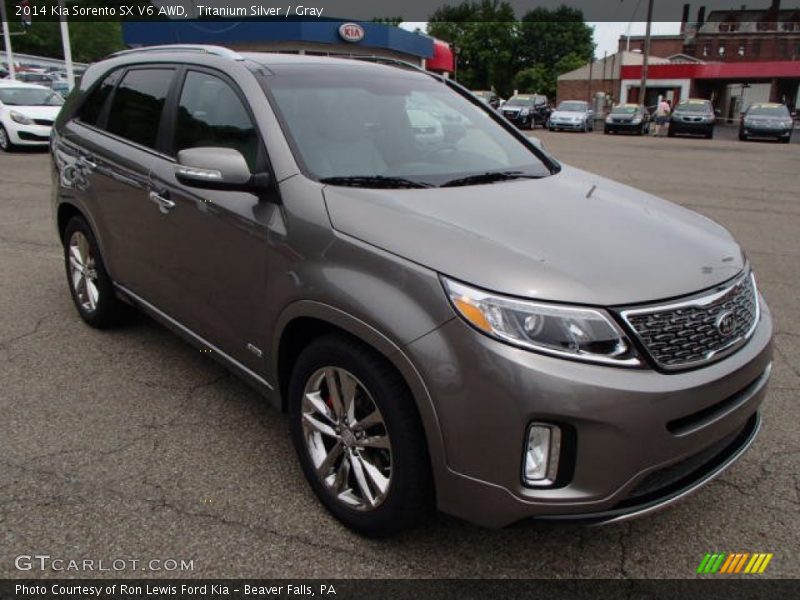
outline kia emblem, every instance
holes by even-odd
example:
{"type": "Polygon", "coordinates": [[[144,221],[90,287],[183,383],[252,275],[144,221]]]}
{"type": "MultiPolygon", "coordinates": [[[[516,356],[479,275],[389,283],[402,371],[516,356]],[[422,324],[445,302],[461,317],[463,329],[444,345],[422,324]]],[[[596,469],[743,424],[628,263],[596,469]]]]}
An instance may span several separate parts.
{"type": "Polygon", "coordinates": [[[727,311],[722,313],[717,317],[715,325],[720,334],[724,336],[728,336],[732,334],[736,325],[736,318],[732,311],[727,311]]]}
{"type": "Polygon", "coordinates": [[[365,35],[365,30],[360,24],[351,22],[347,23],[344,23],[340,26],[338,31],[341,38],[345,41],[352,43],[357,43],[364,39],[365,35]]]}

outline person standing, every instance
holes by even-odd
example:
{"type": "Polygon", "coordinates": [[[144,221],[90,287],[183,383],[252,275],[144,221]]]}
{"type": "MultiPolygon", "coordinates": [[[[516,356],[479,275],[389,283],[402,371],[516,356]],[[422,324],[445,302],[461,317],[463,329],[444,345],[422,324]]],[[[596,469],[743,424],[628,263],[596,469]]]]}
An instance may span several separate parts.
{"type": "Polygon", "coordinates": [[[656,137],[663,137],[669,125],[669,119],[671,111],[671,106],[669,102],[662,97],[656,109],[656,126],[655,133],[656,137]]]}

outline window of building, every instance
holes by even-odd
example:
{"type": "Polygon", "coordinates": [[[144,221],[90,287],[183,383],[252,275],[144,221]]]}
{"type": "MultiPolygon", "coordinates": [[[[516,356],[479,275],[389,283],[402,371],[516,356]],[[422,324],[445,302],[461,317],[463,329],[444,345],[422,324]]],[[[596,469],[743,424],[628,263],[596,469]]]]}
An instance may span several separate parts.
{"type": "Polygon", "coordinates": [[[127,72],[116,91],[109,114],[107,129],[110,132],[147,147],[155,149],[161,117],[167,95],[174,73],[174,69],[137,69],[127,72]]]}
{"type": "Polygon", "coordinates": [[[78,115],[78,120],[89,125],[97,125],[111,92],[118,81],[121,74],[121,70],[116,70],[107,76],[89,95],[83,104],[78,115]]]}
{"type": "Polygon", "coordinates": [[[231,86],[220,78],[203,72],[189,71],[187,75],[180,98],[175,130],[175,152],[192,147],[216,147],[231,148],[240,151],[250,167],[251,171],[255,171],[259,144],[259,139],[254,125],[246,108],[231,86]]]}
{"type": "Polygon", "coordinates": [[[710,51],[710,44],[707,43],[703,45],[702,51],[702,55],[705,57],[709,55],[710,51]]]}
{"type": "Polygon", "coordinates": [[[718,49],[718,53],[720,56],[724,56],[726,52],[726,47],[724,43],[720,43],[718,49]]]}
{"type": "Polygon", "coordinates": [[[761,49],[761,40],[756,39],[752,41],[751,51],[751,55],[756,58],[759,56],[761,49]]]}
{"type": "Polygon", "coordinates": [[[741,42],[738,47],[737,54],[741,57],[745,56],[746,52],[746,46],[744,42],[741,42]]]}

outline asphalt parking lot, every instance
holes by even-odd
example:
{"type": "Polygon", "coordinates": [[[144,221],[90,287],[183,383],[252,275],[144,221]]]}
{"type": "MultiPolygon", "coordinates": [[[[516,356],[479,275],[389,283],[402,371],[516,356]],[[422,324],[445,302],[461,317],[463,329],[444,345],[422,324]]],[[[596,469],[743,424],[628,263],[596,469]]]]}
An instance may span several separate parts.
{"type": "Polygon", "coordinates": [[[538,129],[533,133],[562,161],[631,184],[701,212],[727,226],[746,248],[777,323],[775,367],[759,439],[738,464],[698,493],[666,511],[636,521],[599,528],[528,523],[497,531],[484,530],[445,516],[435,517],[423,528],[387,541],[364,540],[346,531],[326,513],[310,492],[296,463],[287,430],[287,420],[219,366],[144,316],[118,332],[97,332],[81,323],[69,298],[60,251],[50,218],[48,156],[41,153],[0,154],[0,540],[0,578],[81,574],[16,570],[15,557],[35,553],[70,559],[194,560],[192,571],[180,572],[124,570],[115,576],[267,577],[606,577],[691,578],[706,551],[775,553],[765,577],[800,577],[800,401],[800,146],[778,144],[552,133],[538,129]]]}

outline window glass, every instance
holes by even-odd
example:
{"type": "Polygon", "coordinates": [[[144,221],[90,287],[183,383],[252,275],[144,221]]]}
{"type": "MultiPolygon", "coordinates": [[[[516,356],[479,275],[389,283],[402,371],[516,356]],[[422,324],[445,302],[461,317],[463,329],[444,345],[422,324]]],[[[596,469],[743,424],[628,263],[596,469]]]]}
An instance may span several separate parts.
{"type": "Polygon", "coordinates": [[[179,102],[175,133],[175,152],[192,147],[221,147],[235,149],[242,153],[252,172],[256,167],[256,159],[259,145],[257,132],[245,107],[230,85],[218,77],[200,72],[188,71],[179,102]]]}
{"type": "Polygon", "coordinates": [[[137,69],[127,73],[117,89],[112,103],[107,126],[108,131],[145,146],[154,148],[156,144],[160,119],[174,71],[170,69],[137,69]]]}
{"type": "Polygon", "coordinates": [[[78,119],[87,124],[96,125],[111,91],[119,79],[121,71],[117,70],[108,75],[102,83],[93,90],[86,100],[81,108],[78,119]]]}
{"type": "Polygon", "coordinates": [[[517,171],[534,176],[545,176],[551,173],[531,149],[495,121],[488,113],[442,83],[424,75],[387,72],[383,73],[370,69],[337,68],[332,66],[323,70],[300,70],[270,78],[270,88],[289,137],[308,171],[317,178],[368,176],[403,178],[437,186],[457,178],[483,174],[489,171],[517,171]]]}

